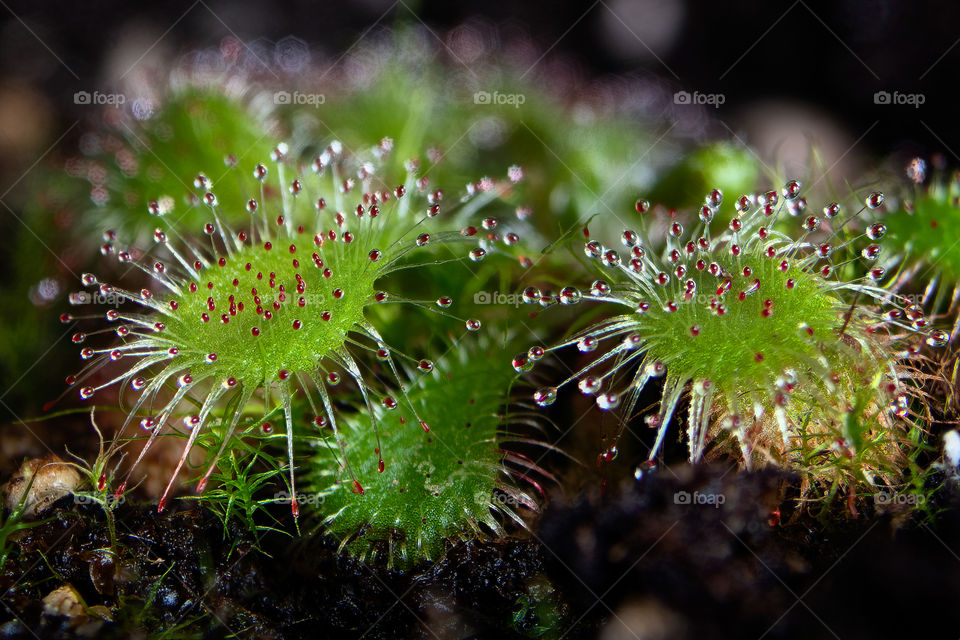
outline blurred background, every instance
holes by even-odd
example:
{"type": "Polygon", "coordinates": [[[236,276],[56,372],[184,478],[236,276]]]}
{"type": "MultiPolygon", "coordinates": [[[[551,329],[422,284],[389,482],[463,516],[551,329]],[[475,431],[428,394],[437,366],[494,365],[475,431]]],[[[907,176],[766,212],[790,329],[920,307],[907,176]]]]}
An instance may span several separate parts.
{"type": "MultiPolygon", "coordinates": [[[[619,124],[636,122],[636,137],[618,151],[630,177],[615,196],[624,200],[644,196],[663,201],[685,197],[696,203],[718,174],[693,182],[699,163],[712,166],[731,148],[766,175],[793,177],[859,187],[876,179],[878,166],[900,173],[909,157],[941,155],[948,167],[960,162],[960,125],[955,115],[954,78],[960,53],[960,5],[932,2],[901,3],[881,0],[698,3],[675,0],[597,0],[593,2],[432,2],[368,0],[346,3],[216,1],[131,3],[15,2],[0,2],[0,232],[8,243],[0,261],[5,286],[0,293],[0,409],[0,423],[13,426],[57,395],[66,370],[76,364],[68,328],[57,324],[74,272],[91,263],[96,254],[74,239],[91,235],[76,220],[89,221],[96,190],[60,191],[57,201],[45,201],[43,170],[60,169],[83,145],[83,133],[103,125],[108,113],[77,96],[115,92],[146,98],[125,104],[126,117],[146,120],[169,79],[158,71],[184,64],[211,69],[227,58],[254,77],[326,77],[328,86],[349,75],[350,58],[392,29],[407,27],[442,56],[454,75],[461,69],[467,88],[485,57],[513,66],[513,77],[579,100],[614,103],[619,124]],[[719,154],[696,151],[716,141],[723,145],[719,154]]],[[[514,145],[543,143],[540,157],[555,164],[543,171],[552,177],[569,162],[567,152],[594,144],[591,125],[560,131],[549,142],[520,120],[535,138],[514,145]]],[[[39,440],[18,428],[3,439],[7,460],[33,452],[39,440]]],[[[586,186],[591,193],[604,191],[602,168],[586,186]]],[[[593,114],[598,129],[604,118],[602,108],[593,114]]],[[[549,110],[537,115],[549,130],[549,110]]],[[[556,229],[547,227],[543,237],[556,237],[556,229]]],[[[571,170],[573,187],[584,180],[571,170]]],[[[543,200],[554,208],[556,192],[543,200]]]]}
{"type": "MultiPolygon", "coordinates": [[[[450,29],[474,21],[529,35],[544,54],[558,56],[589,74],[634,74],[658,77],[677,90],[722,93],[726,98],[716,111],[717,118],[734,130],[769,136],[770,128],[799,126],[859,143],[849,153],[889,153],[903,148],[949,153],[958,146],[953,96],[955,69],[960,56],[960,7],[953,3],[868,0],[770,2],[743,0],[721,3],[697,3],[680,0],[605,0],[555,3],[537,0],[515,3],[364,0],[348,3],[215,1],[132,3],[110,0],[95,3],[7,1],[0,10],[0,136],[4,164],[30,161],[85,111],[71,100],[76,91],[123,81],[132,67],[152,59],[170,57],[232,36],[273,56],[275,44],[290,36],[335,58],[377,29],[403,23],[423,23],[444,39],[450,29]],[[925,99],[920,106],[874,104],[875,92],[921,93],[925,99]]],[[[4,175],[7,186],[17,178],[4,175]]]]}

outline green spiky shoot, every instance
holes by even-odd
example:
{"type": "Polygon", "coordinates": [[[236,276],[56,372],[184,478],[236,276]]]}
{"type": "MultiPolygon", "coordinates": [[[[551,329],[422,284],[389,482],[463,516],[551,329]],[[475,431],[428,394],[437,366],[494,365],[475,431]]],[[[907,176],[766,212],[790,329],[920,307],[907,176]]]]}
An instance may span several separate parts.
{"type": "MultiPolygon", "coordinates": [[[[886,245],[893,250],[887,266],[899,266],[902,270],[892,288],[898,290],[907,286],[919,276],[927,282],[921,302],[949,316],[954,316],[960,302],[960,250],[960,218],[957,214],[960,203],[960,174],[946,176],[942,170],[935,170],[931,175],[927,162],[920,158],[914,158],[907,166],[906,173],[913,187],[899,199],[893,200],[886,206],[887,212],[877,217],[888,229],[886,245]]],[[[960,315],[951,330],[951,340],[960,333],[960,315]]]]}
{"type": "Polygon", "coordinates": [[[244,185],[230,176],[237,164],[268,157],[275,139],[262,123],[271,121],[267,114],[258,112],[251,106],[229,96],[228,90],[207,83],[203,87],[181,86],[165,91],[159,108],[146,114],[129,105],[130,111],[109,106],[103,115],[101,127],[82,136],[79,146],[80,154],[67,160],[65,166],[67,174],[88,183],[90,201],[94,206],[78,217],[83,229],[92,240],[105,228],[112,228],[127,238],[147,241],[155,222],[143,205],[150,199],[160,200],[181,223],[192,227],[205,223],[208,217],[201,208],[190,206],[201,195],[191,188],[191,180],[198,167],[204,168],[217,187],[217,195],[223,202],[238,202],[247,194],[244,185]]]}
{"type": "MultiPolygon", "coordinates": [[[[601,355],[559,384],[537,390],[533,397],[541,407],[554,403],[559,389],[575,381],[582,393],[594,396],[600,409],[621,411],[621,422],[612,447],[600,455],[608,461],[616,456],[616,443],[644,388],[654,379],[664,377],[660,410],[644,419],[659,432],[646,464],[653,467],[685,388],[690,390],[687,437],[690,460],[701,461],[708,441],[723,433],[734,436],[746,467],[769,454],[787,463],[798,449],[801,429],[805,444],[851,450],[868,435],[844,431],[854,404],[876,418],[872,426],[881,430],[893,429],[897,416],[907,416],[909,404],[904,358],[919,351],[915,343],[924,336],[930,345],[943,346],[949,338],[944,331],[930,329],[918,305],[900,306],[900,300],[878,285],[886,273],[875,264],[884,227],[875,222],[860,236],[844,239],[839,234],[849,221],[883,202],[882,194],[872,193],[859,211],[844,219],[836,202],[825,207],[823,219],[804,213],[799,183],[791,180],[782,190],[736,200],[736,215],[722,233],[711,233],[710,224],[722,203],[722,194],[714,189],[700,210],[701,230],[686,241],[681,223],[669,221],[663,257],[652,255],[644,235],[628,229],[621,235],[628,256],[589,239],[584,253],[605,268],[605,279],[595,281],[587,294],[569,286],[549,301],[533,286],[523,292],[527,302],[574,304],[587,299],[623,309],[623,313],[601,321],[548,349],[537,345],[514,359],[514,368],[528,371],[545,353],[575,345],[586,354],[600,349],[601,355]],[[779,216],[800,216],[803,233],[795,239],[772,229],[779,216]],[[841,275],[867,262],[866,275],[849,280],[841,275]],[[823,221],[833,228],[828,238],[816,235],[823,221]],[[628,374],[632,377],[623,389],[610,379],[628,374]],[[858,255],[852,249],[868,242],[858,255]]],[[[636,210],[643,216],[650,204],[640,200],[636,210]]]]}
{"type": "MultiPolygon", "coordinates": [[[[220,406],[233,407],[222,446],[197,486],[201,492],[251,400],[262,397],[268,411],[272,397],[282,405],[285,416],[291,490],[294,486],[292,396],[301,388],[313,408],[317,426],[339,430],[329,389],[346,377],[358,386],[372,420],[374,404],[396,404],[397,400],[368,386],[363,371],[374,363],[392,375],[403,392],[397,361],[407,362],[425,374],[434,369],[430,360],[414,358],[388,346],[376,326],[372,306],[394,302],[408,302],[446,315],[453,298],[443,295],[434,301],[408,300],[377,288],[381,279],[400,270],[465,259],[479,261],[498,246],[516,243],[516,233],[499,234],[497,217],[484,217],[481,227],[434,231],[433,219],[442,213],[446,229],[473,216],[522,178],[520,168],[511,167],[505,180],[482,179],[469,185],[453,205],[442,204],[443,191],[428,189],[428,177],[418,175],[419,163],[412,159],[402,180],[388,182],[376,172],[393,147],[386,138],[365,155],[346,154],[336,141],[304,167],[289,157],[286,144],[272,152],[273,170],[260,163],[238,177],[247,195],[242,202],[220,203],[208,176],[196,176],[197,205],[208,210],[206,249],[166,216],[168,205],[161,200],[150,201],[147,208],[165,225],[154,232],[156,243],[170,258],[139,258],[139,252],[118,247],[110,231],[103,252],[150,275],[155,287],[134,291],[100,283],[93,274],[83,274],[83,285],[96,288],[92,299],[117,295],[139,305],[141,312],[110,308],[105,317],[116,326],[93,333],[116,332],[121,344],[102,348],[84,347],[80,356],[92,362],[67,384],[80,384],[80,396],[87,400],[99,390],[121,382],[139,394],[123,427],[124,431],[141,411],[147,413],[140,424],[150,435],[130,471],[134,469],[181,406],[192,402],[199,410],[182,418],[189,436],[178,464],[159,503],[160,510],[198,435],[220,406]],[[97,379],[98,371],[122,359],[122,372],[97,379]],[[235,232],[227,221],[242,215],[250,222],[245,231],[235,232]],[[455,242],[470,245],[469,250],[449,251],[455,242]],[[313,170],[314,178],[299,177],[313,170]]],[[[478,331],[481,323],[473,319],[460,319],[468,331],[478,331]]],[[[82,343],[88,335],[78,332],[73,342],[82,343]]],[[[418,418],[416,422],[429,431],[428,421],[418,418]]],[[[354,491],[363,492],[362,485],[354,479],[354,491]]],[[[291,507],[296,517],[298,506],[292,498],[291,507]]],[[[349,462],[342,461],[355,479],[349,462]]]]}
{"type": "Polygon", "coordinates": [[[542,479],[552,477],[527,456],[509,449],[511,442],[547,446],[525,432],[504,427],[538,419],[535,412],[517,405],[505,416],[514,375],[485,343],[474,345],[452,345],[448,355],[438,361],[434,375],[422,378],[408,393],[410,406],[377,407],[381,438],[379,442],[360,416],[355,415],[343,421],[339,446],[321,446],[314,457],[307,481],[323,518],[321,528],[340,542],[340,548],[364,560],[384,559],[388,563],[405,569],[421,559],[436,560],[448,540],[507,535],[501,521],[512,521],[523,527],[522,509],[536,510],[542,479]],[[346,458],[338,449],[360,461],[352,469],[366,489],[362,496],[355,493],[345,466],[337,462],[346,458]],[[383,468],[373,454],[381,445],[392,463],[383,468]],[[431,431],[426,435],[415,425],[419,415],[431,423],[431,431]]]}

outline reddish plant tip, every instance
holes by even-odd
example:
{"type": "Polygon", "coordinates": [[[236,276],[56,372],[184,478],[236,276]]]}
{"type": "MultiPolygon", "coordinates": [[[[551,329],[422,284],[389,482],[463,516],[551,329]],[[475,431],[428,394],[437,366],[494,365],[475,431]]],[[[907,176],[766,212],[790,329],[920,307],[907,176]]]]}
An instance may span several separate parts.
{"type": "Polygon", "coordinates": [[[364,495],[364,490],[360,483],[354,479],[353,484],[353,493],[360,495],[364,495]]]}

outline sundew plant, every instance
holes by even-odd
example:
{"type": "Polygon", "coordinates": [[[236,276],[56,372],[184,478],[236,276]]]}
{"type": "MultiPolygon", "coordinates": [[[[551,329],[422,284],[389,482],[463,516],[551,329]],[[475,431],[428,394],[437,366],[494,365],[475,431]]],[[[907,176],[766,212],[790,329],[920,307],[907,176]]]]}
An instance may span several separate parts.
{"type": "MultiPolygon", "coordinates": [[[[88,344],[114,333],[118,343],[83,347],[81,355],[89,364],[66,380],[84,400],[117,383],[135,393],[123,430],[138,422],[148,435],[130,474],[166,426],[181,421],[188,440],[158,505],[161,511],[198,435],[216,412],[231,409],[221,420],[230,426],[197,487],[202,491],[243,415],[257,405],[266,413],[275,405],[283,407],[291,489],[295,497],[293,397],[302,392],[311,406],[317,429],[330,428],[339,443],[338,411],[331,390],[347,378],[360,391],[373,434],[379,433],[374,405],[389,409],[409,405],[415,419],[410,427],[429,433],[430,425],[408,399],[402,366],[429,376],[435,367],[429,358],[410,355],[387,344],[377,326],[376,306],[397,303],[427,308],[452,317],[453,298],[440,291],[433,300],[412,300],[379,287],[389,274],[461,260],[480,261],[490,252],[517,244],[518,234],[503,228],[490,210],[498,198],[509,195],[522,176],[520,167],[509,167],[500,178],[483,177],[447,192],[432,185],[415,158],[407,162],[405,176],[380,175],[379,169],[392,151],[392,140],[384,139],[370,149],[353,155],[335,141],[310,158],[292,158],[285,143],[277,146],[266,163],[237,164],[223,182],[242,184],[243,199],[222,202],[208,174],[195,176],[196,205],[208,213],[201,230],[185,229],[168,214],[174,202],[162,193],[143,205],[157,217],[156,252],[125,247],[113,232],[108,232],[101,252],[150,277],[148,284],[139,289],[103,283],[93,274],[83,274],[83,285],[92,292],[83,300],[96,300],[98,296],[119,296],[136,305],[106,311],[108,327],[74,334],[74,343],[88,344]],[[379,383],[381,369],[388,375],[390,389],[379,383]]],[[[354,491],[364,493],[347,453],[340,452],[354,491]]],[[[481,322],[473,318],[458,318],[466,332],[479,331],[481,322]]],[[[377,447],[377,466],[382,473],[386,462],[377,447]]],[[[299,513],[296,498],[291,499],[293,514],[299,513]]]]}
{"type": "Polygon", "coordinates": [[[451,342],[446,355],[437,361],[434,376],[420,377],[408,391],[410,404],[393,408],[374,406],[380,428],[379,438],[369,426],[369,419],[363,412],[345,415],[341,429],[348,455],[343,457],[335,447],[320,445],[306,469],[306,485],[321,517],[321,530],[338,541],[340,549],[369,562],[384,558],[389,565],[408,567],[420,559],[436,560],[450,541],[506,536],[508,525],[526,527],[523,513],[536,511],[544,494],[544,483],[553,476],[519,448],[550,449],[543,437],[543,420],[511,392],[516,374],[504,365],[508,351],[483,335],[480,339],[451,342]],[[358,461],[352,467],[366,489],[362,496],[352,490],[352,481],[342,461],[346,456],[358,461]],[[381,448],[393,463],[381,473],[375,457],[364,454],[381,448]],[[412,427],[419,416],[429,421],[432,430],[427,435],[412,427]]]}
{"type": "Polygon", "coordinates": [[[922,309],[883,287],[887,271],[877,264],[886,227],[875,221],[861,233],[847,232],[847,224],[881,205],[884,195],[875,192],[849,214],[836,202],[825,205],[821,215],[810,215],[797,181],[789,181],[782,190],[737,198],[734,217],[722,231],[710,224],[724,203],[721,191],[710,191],[699,211],[700,225],[690,234],[678,220],[669,220],[663,249],[642,231],[651,208],[647,201],[637,201],[640,231],[623,231],[621,250],[587,239],[582,250],[599,268],[601,276],[584,291],[570,285],[548,299],[533,286],[523,292],[528,303],[571,305],[595,301],[615,313],[551,347],[536,345],[513,360],[517,370],[528,370],[548,353],[573,346],[586,355],[586,364],[559,383],[537,389],[533,398],[540,407],[554,404],[561,389],[574,383],[581,393],[595,397],[599,409],[620,412],[620,430],[603,459],[611,460],[617,455],[616,440],[634,414],[640,393],[662,379],[660,410],[644,415],[644,423],[658,430],[646,466],[654,466],[685,391],[690,398],[685,436],[691,461],[701,461],[711,439],[731,439],[747,468],[769,459],[808,472],[807,481],[874,482],[874,477],[895,478],[900,470],[896,434],[911,413],[912,386],[909,359],[919,353],[919,342],[940,348],[948,342],[948,333],[930,327],[922,309]],[[800,227],[794,237],[774,229],[782,217],[800,227]]]}

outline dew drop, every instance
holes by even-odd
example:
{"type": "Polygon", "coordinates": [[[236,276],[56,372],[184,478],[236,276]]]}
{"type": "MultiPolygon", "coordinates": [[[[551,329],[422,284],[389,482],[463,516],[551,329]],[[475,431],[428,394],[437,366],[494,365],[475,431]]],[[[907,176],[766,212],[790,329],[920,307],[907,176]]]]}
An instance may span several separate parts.
{"type": "Polygon", "coordinates": [[[879,222],[870,225],[867,229],[866,234],[868,238],[875,241],[883,238],[886,233],[887,229],[885,224],[879,222]]]}
{"type": "Polygon", "coordinates": [[[666,367],[663,362],[659,361],[655,361],[647,364],[645,368],[646,373],[651,377],[659,377],[663,376],[666,371],[666,367]]]}
{"type": "Polygon", "coordinates": [[[610,447],[606,450],[600,454],[599,458],[601,459],[603,463],[609,463],[614,461],[617,457],[619,452],[615,445],[610,447]]]}
{"type": "Polygon", "coordinates": [[[477,247],[471,250],[468,255],[470,259],[474,262],[478,262],[482,261],[485,257],[487,252],[482,248],[477,247]]]}
{"type": "Polygon", "coordinates": [[[599,280],[595,280],[591,285],[590,293],[594,296],[602,296],[607,295],[610,291],[610,287],[605,281],[599,280]]]}
{"type": "Polygon", "coordinates": [[[593,395],[599,392],[602,386],[602,382],[600,378],[593,376],[588,376],[581,379],[578,383],[579,390],[585,395],[593,395]]]}
{"type": "Polygon", "coordinates": [[[596,402],[599,408],[605,411],[615,409],[619,404],[620,398],[618,394],[612,393],[605,393],[597,396],[596,402]]]}
{"type": "Polygon", "coordinates": [[[863,258],[867,260],[874,261],[878,259],[881,253],[881,248],[875,244],[871,244],[861,250],[861,254],[863,258]]]}
{"type": "Polygon", "coordinates": [[[560,303],[566,305],[571,305],[580,302],[581,298],[581,293],[577,288],[570,286],[563,288],[560,293],[560,303]]]}
{"type": "Polygon", "coordinates": [[[480,330],[481,326],[481,322],[477,319],[470,318],[465,321],[465,326],[468,331],[475,332],[480,330]]]}
{"type": "Polygon", "coordinates": [[[634,475],[635,479],[639,481],[652,474],[657,470],[657,465],[654,461],[648,460],[640,464],[635,468],[634,475]]]}
{"type": "Polygon", "coordinates": [[[912,159],[908,165],[906,171],[908,177],[916,184],[920,184],[926,179],[927,169],[927,163],[921,158],[917,157],[912,159]]]}
{"type": "Polygon", "coordinates": [[[926,339],[926,343],[930,346],[935,347],[942,347],[949,343],[949,334],[941,330],[935,330],[930,333],[926,339]]]}
{"type": "Polygon", "coordinates": [[[539,289],[531,286],[524,289],[522,293],[522,301],[526,304],[533,304],[537,303],[541,299],[542,295],[539,289]]]}
{"type": "Polygon", "coordinates": [[[865,202],[866,206],[870,209],[876,209],[880,207],[883,203],[885,199],[884,194],[880,192],[875,192],[866,197],[865,202]]]}
{"type": "Polygon", "coordinates": [[[543,346],[535,345],[530,347],[527,353],[530,360],[534,361],[538,361],[543,358],[546,352],[543,346]]]}
{"type": "Polygon", "coordinates": [[[921,306],[914,304],[907,306],[904,311],[908,319],[915,321],[923,318],[924,314],[921,306]]]}
{"type": "Polygon", "coordinates": [[[782,191],[784,197],[789,199],[793,199],[799,196],[801,188],[801,182],[794,180],[790,180],[792,181],[787,182],[782,191]]]}
{"type": "Polygon", "coordinates": [[[557,389],[554,387],[542,387],[533,393],[533,398],[536,404],[541,407],[551,406],[556,401],[557,395],[557,389]]]}
{"type": "Polygon", "coordinates": [[[723,192],[719,189],[714,189],[706,195],[705,200],[705,204],[710,207],[714,209],[714,210],[722,204],[723,200],[723,192]]]}
{"type": "Polygon", "coordinates": [[[603,253],[602,261],[605,266],[613,268],[619,265],[621,261],[621,258],[618,252],[613,250],[608,250],[603,253]]]}
{"type": "Polygon", "coordinates": [[[592,336],[585,336],[577,341],[577,346],[580,351],[584,353],[595,351],[599,344],[599,340],[592,336]]]}
{"type": "Polygon", "coordinates": [[[515,371],[519,373],[527,372],[533,369],[533,365],[526,353],[522,353],[515,356],[512,361],[512,366],[515,371]]]}

